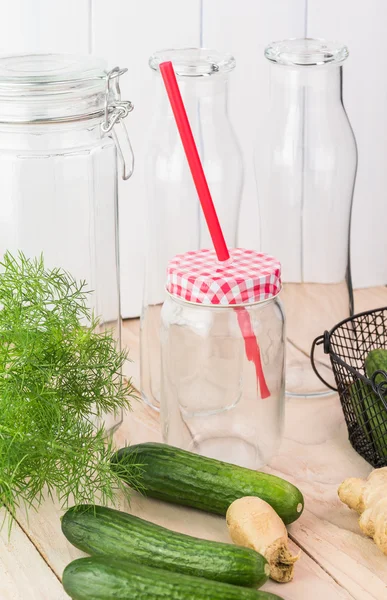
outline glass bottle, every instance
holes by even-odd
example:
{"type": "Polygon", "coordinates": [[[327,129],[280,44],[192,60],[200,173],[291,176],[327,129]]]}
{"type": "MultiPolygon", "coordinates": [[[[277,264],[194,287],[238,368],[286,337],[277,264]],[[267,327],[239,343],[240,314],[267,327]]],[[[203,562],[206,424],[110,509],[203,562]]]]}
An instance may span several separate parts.
{"type": "MultiPolygon", "coordinates": [[[[349,255],[349,241],[352,203],[357,165],[357,150],[355,138],[344,107],[342,94],[343,76],[343,64],[348,55],[348,49],[341,45],[313,39],[294,39],[269,44],[264,53],[270,64],[270,108],[259,131],[255,156],[256,181],[260,210],[261,247],[263,251],[278,256],[283,268],[283,298],[287,319],[287,374],[286,391],[292,395],[320,395],[330,393],[313,372],[310,362],[310,352],[312,341],[320,332],[330,328],[349,315],[352,308],[352,291],[349,255]]],[[[320,347],[316,355],[319,369],[327,380],[333,382],[333,375],[327,358],[320,347]]]]}
{"type": "Polygon", "coordinates": [[[235,247],[243,178],[242,156],[228,114],[228,90],[229,76],[235,66],[234,57],[216,51],[198,48],[157,51],[150,59],[149,63],[154,77],[154,112],[149,136],[146,166],[146,181],[148,222],[147,229],[148,243],[141,327],[141,391],[144,401],[155,409],[159,409],[160,395],[160,313],[165,294],[165,274],[169,260],[175,255],[190,250],[212,247],[210,238],[170,105],[159,70],[159,64],[164,61],[172,61],[203,166],[228,247],[235,247]]]}
{"type": "MultiPolygon", "coordinates": [[[[14,254],[21,250],[29,259],[43,254],[46,268],[59,267],[69,272],[75,279],[87,281],[89,305],[100,319],[100,330],[112,330],[117,340],[117,345],[121,345],[121,322],[119,285],[117,172],[126,179],[131,175],[133,157],[122,118],[132,109],[131,103],[121,101],[118,80],[123,71],[118,68],[109,71],[104,61],[95,58],[66,55],[25,55],[0,58],[0,173],[1,187],[0,218],[0,255],[7,250],[14,254]],[[117,153],[124,161],[120,164],[117,153]]],[[[105,429],[109,432],[118,427],[122,420],[122,414],[107,414],[104,419],[105,429]]]]}

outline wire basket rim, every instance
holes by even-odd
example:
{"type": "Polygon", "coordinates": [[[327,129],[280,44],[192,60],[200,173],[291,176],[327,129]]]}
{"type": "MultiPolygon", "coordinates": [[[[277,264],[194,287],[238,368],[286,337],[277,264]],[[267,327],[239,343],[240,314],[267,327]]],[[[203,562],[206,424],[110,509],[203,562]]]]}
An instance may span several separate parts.
{"type": "Polygon", "coordinates": [[[344,319],[335,325],[332,329],[328,331],[329,337],[340,327],[349,322],[351,322],[361,317],[374,313],[382,311],[387,311],[387,306],[369,310],[362,311],[344,319]]]}

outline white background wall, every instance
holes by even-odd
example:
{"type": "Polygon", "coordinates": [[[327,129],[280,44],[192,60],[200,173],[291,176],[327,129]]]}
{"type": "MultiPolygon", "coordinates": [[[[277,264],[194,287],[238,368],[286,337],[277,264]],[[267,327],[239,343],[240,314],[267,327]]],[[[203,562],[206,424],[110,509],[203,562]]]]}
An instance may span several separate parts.
{"type": "Polygon", "coordinates": [[[121,239],[121,254],[124,316],[139,315],[142,287],[142,265],[145,233],[144,212],[143,158],[145,150],[143,140],[152,106],[151,79],[147,61],[153,51],[163,47],[203,45],[231,51],[237,59],[237,68],[232,78],[230,105],[231,116],[244,153],[246,176],[238,243],[243,246],[259,247],[257,202],[252,167],[252,150],[257,122],[268,101],[268,66],[263,57],[263,49],[268,42],[286,37],[313,36],[342,41],[350,47],[350,56],[344,68],[344,99],[359,145],[359,169],[354,202],[352,238],[352,264],[355,287],[387,284],[386,221],[384,217],[387,183],[387,83],[384,42],[387,13],[386,0],[266,0],[11,0],[0,0],[0,52],[57,52],[92,53],[106,57],[112,66],[118,65],[129,67],[129,72],[122,80],[123,97],[134,102],[136,111],[126,120],[136,155],[136,171],[131,180],[120,185],[121,239]]]}

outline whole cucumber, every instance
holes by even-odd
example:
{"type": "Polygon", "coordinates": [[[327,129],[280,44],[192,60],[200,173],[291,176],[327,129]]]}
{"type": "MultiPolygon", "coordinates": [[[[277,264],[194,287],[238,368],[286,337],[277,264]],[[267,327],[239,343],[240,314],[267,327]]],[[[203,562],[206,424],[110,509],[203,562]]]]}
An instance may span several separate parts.
{"type": "MultiPolygon", "coordinates": [[[[382,459],[387,458],[387,411],[378,395],[374,393],[370,385],[359,379],[350,386],[350,393],[352,404],[358,423],[361,427],[367,439],[372,442],[376,451],[382,459]]],[[[365,360],[365,370],[367,376],[370,380],[376,371],[387,371],[387,349],[379,348],[370,351],[365,360]]],[[[375,378],[375,382],[378,384],[385,380],[384,376],[379,372],[375,378]]]]}
{"type": "Polygon", "coordinates": [[[304,505],[304,499],[299,489],[290,483],[276,476],[255,471],[201,456],[168,445],[155,443],[144,443],[120,449],[112,458],[112,467],[120,477],[130,485],[130,478],[126,478],[126,472],[130,473],[130,465],[139,465],[140,479],[143,493],[148,496],[169,502],[192,507],[218,514],[225,515],[230,504],[237,499],[246,496],[257,496],[269,503],[286,524],[293,522],[301,515],[304,505]]]}
{"type": "Polygon", "coordinates": [[[63,586],[68,595],[74,600],[282,600],[276,595],[269,593],[204,579],[148,567],[126,561],[120,561],[103,557],[92,557],[75,560],[66,567],[63,574],[63,586]]]}
{"type": "Polygon", "coordinates": [[[265,583],[270,573],[270,568],[265,558],[253,550],[229,544],[204,540],[175,532],[132,515],[105,507],[89,505],[81,505],[69,509],[62,519],[62,530],[66,538],[76,547],[89,554],[124,559],[141,564],[243,586],[259,587],[265,583]]]}
{"type": "MultiPolygon", "coordinates": [[[[383,371],[387,372],[387,349],[381,348],[377,348],[369,352],[365,360],[365,368],[367,377],[371,379],[375,371],[383,371]]],[[[381,374],[377,374],[375,378],[376,383],[379,383],[385,380],[384,376],[381,374]]]]}

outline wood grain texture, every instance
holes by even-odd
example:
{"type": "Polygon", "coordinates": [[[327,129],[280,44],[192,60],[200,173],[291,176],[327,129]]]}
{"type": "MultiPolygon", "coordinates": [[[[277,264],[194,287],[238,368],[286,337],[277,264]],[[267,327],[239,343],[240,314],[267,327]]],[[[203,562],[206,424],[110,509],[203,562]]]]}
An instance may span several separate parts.
{"type": "Polygon", "coordinates": [[[356,290],[355,295],[355,309],[356,313],[383,307],[387,307],[387,286],[379,287],[368,288],[356,290]]]}
{"type": "Polygon", "coordinates": [[[313,557],[315,561],[319,564],[356,600],[369,600],[376,599],[381,600],[386,597],[387,589],[387,571],[386,558],[370,539],[366,539],[361,535],[344,529],[340,526],[333,525],[324,519],[317,518],[307,510],[299,522],[290,527],[290,533],[304,551],[313,557]]]}
{"type": "MultiPolygon", "coordinates": [[[[202,538],[231,543],[225,521],[220,517],[142,497],[138,493],[133,493],[129,507],[124,497],[119,498],[118,509],[129,511],[133,514],[174,530],[202,538]]],[[[59,577],[67,563],[83,555],[66,541],[60,530],[60,517],[63,511],[50,501],[46,501],[40,511],[31,515],[28,525],[22,513],[19,518],[41,553],[43,553],[51,567],[59,577]]],[[[313,593],[313,600],[349,600],[353,597],[326,572],[307,552],[303,554],[294,582],[285,586],[271,582],[267,583],[264,589],[280,595],[288,600],[309,600],[313,593]]],[[[137,403],[131,415],[127,415],[124,426],[119,430],[116,440],[118,445],[148,441],[161,441],[157,413],[137,403]]],[[[292,543],[292,549],[296,554],[301,549],[297,543],[292,543]]]]}
{"type": "MultiPolygon", "coordinates": [[[[16,524],[13,529],[11,539],[8,538],[8,532],[6,524],[0,533],[0,600],[64,600],[68,598],[56,576],[30,541],[20,527],[16,524]]],[[[4,518],[4,510],[0,509],[0,524],[4,518]]]]}

